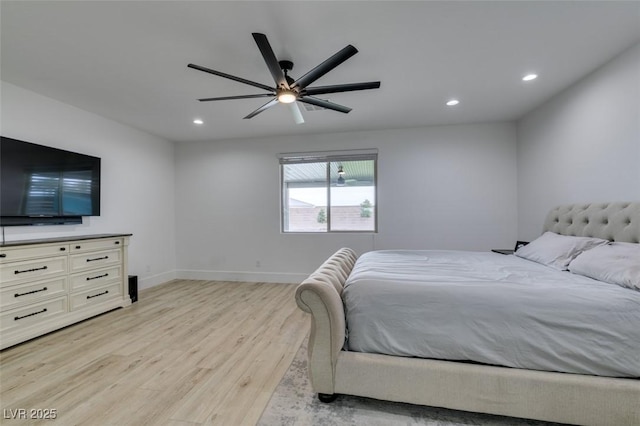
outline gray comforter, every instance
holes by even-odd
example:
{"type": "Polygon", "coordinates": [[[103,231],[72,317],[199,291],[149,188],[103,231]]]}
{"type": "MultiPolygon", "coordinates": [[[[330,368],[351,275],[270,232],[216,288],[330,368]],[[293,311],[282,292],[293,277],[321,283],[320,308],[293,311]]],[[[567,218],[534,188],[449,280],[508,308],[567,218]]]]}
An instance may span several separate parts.
{"type": "Polygon", "coordinates": [[[431,251],[402,251],[371,251],[360,257],[345,285],[343,294],[348,328],[347,350],[401,356],[470,361],[519,368],[618,377],[640,377],[640,292],[554,269],[516,257],[483,252],[431,251]]]}

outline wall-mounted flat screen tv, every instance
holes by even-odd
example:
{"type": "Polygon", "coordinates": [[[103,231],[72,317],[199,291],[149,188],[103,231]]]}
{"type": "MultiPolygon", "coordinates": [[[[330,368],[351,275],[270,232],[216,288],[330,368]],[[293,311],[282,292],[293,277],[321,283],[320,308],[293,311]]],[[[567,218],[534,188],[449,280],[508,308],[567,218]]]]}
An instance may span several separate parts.
{"type": "Polygon", "coordinates": [[[101,163],[100,158],[13,139],[1,136],[0,143],[0,226],[11,226],[82,223],[82,216],[100,216],[100,185],[101,163]]]}

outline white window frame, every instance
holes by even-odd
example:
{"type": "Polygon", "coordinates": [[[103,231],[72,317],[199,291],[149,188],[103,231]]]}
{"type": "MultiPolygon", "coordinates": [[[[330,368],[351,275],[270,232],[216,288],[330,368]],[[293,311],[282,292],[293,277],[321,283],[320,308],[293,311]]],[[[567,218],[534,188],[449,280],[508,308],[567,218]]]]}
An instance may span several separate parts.
{"type": "Polygon", "coordinates": [[[323,151],[296,153],[286,153],[278,154],[280,169],[280,183],[279,187],[280,197],[280,219],[281,233],[288,234],[317,234],[340,233],[378,233],[378,183],[377,185],[378,174],[377,165],[378,149],[360,149],[358,150],[330,151],[323,151]],[[359,160],[368,160],[373,161],[374,166],[373,175],[373,179],[375,199],[375,203],[373,207],[374,217],[374,229],[370,230],[331,230],[331,177],[330,164],[337,162],[357,161],[359,160]],[[309,231],[289,231],[285,230],[285,213],[287,210],[285,203],[288,201],[284,195],[284,166],[292,164],[300,164],[303,163],[326,163],[327,217],[327,227],[326,231],[311,232],[309,231]]]}

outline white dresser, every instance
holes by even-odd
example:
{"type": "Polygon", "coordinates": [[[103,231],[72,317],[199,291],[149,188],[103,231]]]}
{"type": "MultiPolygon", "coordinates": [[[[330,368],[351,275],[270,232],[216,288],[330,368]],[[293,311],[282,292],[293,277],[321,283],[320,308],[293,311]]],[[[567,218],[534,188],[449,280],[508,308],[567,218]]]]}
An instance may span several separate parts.
{"type": "Polygon", "coordinates": [[[106,234],[64,238],[9,242],[0,246],[0,350],[113,309],[132,304],[128,294],[127,253],[130,234],[106,234]]]}

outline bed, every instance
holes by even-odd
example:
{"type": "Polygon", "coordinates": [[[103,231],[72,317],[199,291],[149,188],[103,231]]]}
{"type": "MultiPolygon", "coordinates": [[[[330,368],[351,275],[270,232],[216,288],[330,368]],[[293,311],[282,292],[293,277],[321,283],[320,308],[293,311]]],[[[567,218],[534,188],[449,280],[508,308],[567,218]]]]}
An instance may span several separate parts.
{"type": "MultiPolygon", "coordinates": [[[[314,390],[323,401],[330,401],[339,393],[385,400],[580,425],[640,425],[640,357],[638,331],[640,289],[622,287],[520,257],[493,253],[437,251],[387,251],[366,253],[358,259],[354,250],[342,248],[329,258],[296,289],[296,300],[300,308],[312,315],[311,330],[308,345],[310,379],[314,390]],[[412,289],[413,283],[432,280],[426,301],[410,305],[423,290],[412,289]],[[608,313],[620,324],[631,325],[625,329],[606,329],[599,319],[608,313]],[[386,284],[401,282],[410,288],[396,299],[386,284]],[[407,317],[388,314],[399,306],[405,311],[422,310],[422,316],[407,317]],[[596,293],[586,301],[588,308],[570,305],[584,298],[585,288],[605,294],[596,293]],[[524,298],[518,302],[501,303],[499,298],[509,291],[524,298]],[[539,333],[532,341],[519,340],[521,330],[532,330],[539,333]],[[454,284],[463,288],[441,293],[445,281],[448,288],[454,284]],[[500,289],[490,297],[492,291],[485,285],[493,281],[500,289]],[[589,358],[582,355],[590,346],[599,349],[589,358]],[[399,277],[394,265],[408,263],[399,277]],[[367,314],[364,305],[371,305],[378,316],[367,314]],[[537,348],[547,345],[547,353],[539,356],[537,348]],[[441,319],[447,309],[455,314],[448,319],[441,319]],[[474,347],[479,340],[484,340],[485,347],[474,347]],[[486,349],[492,345],[502,350],[492,352],[486,349]],[[417,349],[414,344],[417,339],[424,345],[417,349]],[[523,310],[531,304],[534,312],[523,310]],[[556,327],[560,334],[549,335],[556,327]]],[[[582,250],[587,270],[591,263],[587,255],[615,245],[640,243],[640,202],[565,205],[555,208],[547,215],[542,236],[591,237],[608,241],[582,250]]],[[[572,256],[578,272],[578,257],[572,256]]]]}

